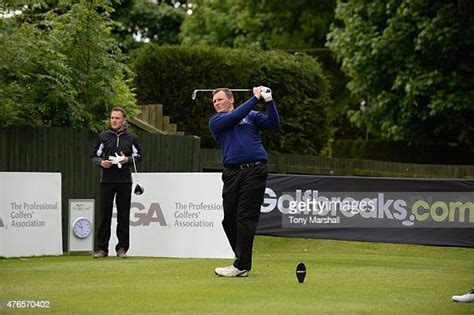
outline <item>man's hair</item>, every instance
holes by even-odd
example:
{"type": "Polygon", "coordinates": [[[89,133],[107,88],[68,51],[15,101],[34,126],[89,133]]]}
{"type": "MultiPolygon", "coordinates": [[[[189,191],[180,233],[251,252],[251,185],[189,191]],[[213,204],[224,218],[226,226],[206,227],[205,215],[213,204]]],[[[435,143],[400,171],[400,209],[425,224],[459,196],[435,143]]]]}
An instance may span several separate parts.
{"type": "Polygon", "coordinates": [[[231,91],[227,88],[219,88],[215,89],[212,93],[213,96],[219,92],[221,92],[221,91],[225,93],[228,98],[233,98],[233,94],[232,91],[231,91]]]}
{"type": "Polygon", "coordinates": [[[122,107],[116,106],[112,108],[111,112],[118,111],[122,113],[124,119],[125,117],[126,119],[127,114],[126,116],[126,112],[122,107]]]}

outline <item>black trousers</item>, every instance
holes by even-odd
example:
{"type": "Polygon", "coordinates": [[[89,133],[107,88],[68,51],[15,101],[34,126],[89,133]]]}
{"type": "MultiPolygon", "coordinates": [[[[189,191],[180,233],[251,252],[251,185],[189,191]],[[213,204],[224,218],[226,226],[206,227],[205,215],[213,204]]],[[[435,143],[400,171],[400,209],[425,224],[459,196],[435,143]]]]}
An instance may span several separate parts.
{"type": "Polygon", "coordinates": [[[127,251],[129,247],[130,210],[132,183],[101,183],[100,186],[101,208],[101,218],[99,228],[97,235],[98,245],[98,249],[108,252],[110,236],[111,236],[111,225],[113,205],[114,196],[115,197],[117,209],[117,227],[116,234],[118,239],[118,243],[115,247],[116,250],[123,248],[127,251]]]}
{"type": "Polygon", "coordinates": [[[268,174],[267,165],[263,163],[254,167],[243,169],[233,169],[225,168],[222,174],[222,179],[224,184],[222,195],[223,199],[224,217],[222,224],[227,237],[236,257],[233,265],[240,270],[250,270],[252,266],[252,249],[255,234],[260,215],[260,210],[263,200],[266,187],[266,181],[268,174]]]}

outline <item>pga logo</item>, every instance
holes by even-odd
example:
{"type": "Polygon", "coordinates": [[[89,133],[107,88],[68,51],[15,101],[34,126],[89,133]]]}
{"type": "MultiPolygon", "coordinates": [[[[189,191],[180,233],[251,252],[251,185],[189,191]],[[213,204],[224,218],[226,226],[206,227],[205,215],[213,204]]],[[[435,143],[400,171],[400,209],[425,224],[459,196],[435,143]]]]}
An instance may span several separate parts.
{"type": "Polygon", "coordinates": [[[137,202],[131,202],[130,219],[130,226],[134,227],[139,226],[149,226],[153,222],[159,223],[160,226],[166,226],[167,224],[162,211],[160,204],[157,202],[150,204],[149,208],[146,208],[144,204],[137,202]]]}

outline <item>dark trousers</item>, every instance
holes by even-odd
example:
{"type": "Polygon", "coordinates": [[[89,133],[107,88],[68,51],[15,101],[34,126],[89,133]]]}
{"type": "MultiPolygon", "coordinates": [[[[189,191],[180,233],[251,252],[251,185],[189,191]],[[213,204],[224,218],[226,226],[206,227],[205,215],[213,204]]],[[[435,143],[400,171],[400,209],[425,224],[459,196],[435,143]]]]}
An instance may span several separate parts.
{"type": "Polygon", "coordinates": [[[252,265],[252,249],[255,234],[260,215],[260,210],[263,200],[266,187],[266,181],[268,173],[266,164],[262,163],[254,167],[243,169],[233,169],[225,168],[222,174],[222,179],[224,184],[222,195],[223,199],[224,217],[222,224],[230,244],[235,254],[234,266],[241,270],[250,270],[252,265]]]}
{"type": "Polygon", "coordinates": [[[99,228],[97,235],[98,243],[98,249],[108,252],[110,236],[111,236],[111,225],[113,204],[114,196],[116,200],[117,212],[117,227],[116,234],[118,239],[118,243],[115,247],[116,250],[123,248],[127,251],[129,247],[130,210],[131,200],[131,195],[132,183],[101,183],[100,186],[101,208],[101,218],[99,228]]]}

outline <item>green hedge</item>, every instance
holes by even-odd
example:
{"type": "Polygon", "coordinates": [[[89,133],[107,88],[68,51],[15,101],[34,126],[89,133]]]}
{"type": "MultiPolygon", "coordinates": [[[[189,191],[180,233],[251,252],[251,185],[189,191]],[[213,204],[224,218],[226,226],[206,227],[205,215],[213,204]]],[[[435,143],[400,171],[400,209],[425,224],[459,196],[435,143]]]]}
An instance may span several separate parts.
{"type": "MultiPolygon", "coordinates": [[[[283,153],[316,154],[325,146],[329,138],[329,130],[327,115],[327,109],[330,103],[329,84],[318,62],[313,57],[293,55],[283,52],[240,49],[219,48],[204,46],[167,46],[147,45],[133,53],[131,68],[137,73],[134,83],[139,104],[163,104],[165,114],[170,116],[173,121],[179,123],[179,129],[191,134],[201,137],[201,147],[214,149],[216,145],[208,130],[208,119],[214,112],[212,104],[212,96],[210,92],[198,93],[195,102],[190,98],[194,89],[223,87],[236,88],[250,88],[254,86],[263,85],[271,87],[280,114],[282,127],[280,132],[264,132],[262,136],[267,149],[283,153]]],[[[253,94],[247,93],[235,93],[236,106],[253,94]]],[[[265,110],[264,105],[259,105],[258,110],[265,110]]]]}

